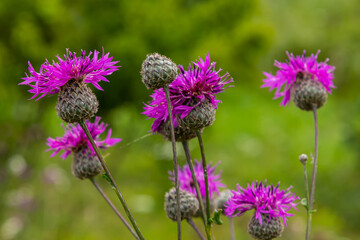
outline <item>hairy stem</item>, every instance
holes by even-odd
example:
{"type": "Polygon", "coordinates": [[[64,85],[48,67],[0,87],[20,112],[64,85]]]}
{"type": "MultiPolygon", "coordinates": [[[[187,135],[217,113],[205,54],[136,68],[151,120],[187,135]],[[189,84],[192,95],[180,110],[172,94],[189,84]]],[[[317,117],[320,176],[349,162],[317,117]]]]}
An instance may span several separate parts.
{"type": "Polygon", "coordinates": [[[200,238],[201,240],[205,240],[205,239],[201,232],[193,221],[192,218],[188,218],[190,219],[187,219],[187,221],[192,228],[193,228],[200,238]]]}
{"type": "Polygon", "coordinates": [[[95,187],[98,191],[100,194],[112,209],[115,213],[120,219],[128,229],[135,238],[135,239],[139,240],[139,238],[136,233],[130,225],[126,220],[121,214],[114,204],[111,201],[105,193],[97,182],[94,178],[90,178],[90,180],[95,187]]]}
{"type": "Polygon", "coordinates": [[[198,139],[201,152],[203,169],[204,173],[205,186],[206,200],[206,204],[207,222],[207,233],[210,237],[209,240],[211,237],[211,225],[212,227],[210,220],[211,215],[210,210],[210,205],[209,186],[208,179],[207,166],[205,154],[201,132],[200,130],[196,130],[197,137],[198,139]]]}
{"type": "Polygon", "coordinates": [[[168,110],[168,114],[170,123],[171,141],[172,142],[173,158],[174,163],[175,183],[176,192],[177,212],[177,218],[178,236],[178,240],[182,239],[181,238],[181,220],[180,199],[180,191],[179,187],[178,168],[177,158],[176,145],[175,136],[173,123],[173,119],[171,105],[169,89],[168,85],[167,85],[163,87],[166,97],[168,110]]]}
{"type": "MultiPolygon", "coordinates": [[[[196,194],[199,202],[199,207],[202,214],[203,221],[206,229],[207,227],[207,219],[205,210],[201,194],[198,182],[196,178],[196,177],[190,152],[189,148],[188,141],[184,141],[182,142],[183,146],[187,161],[188,164],[191,172],[194,185],[196,190],[196,194]]],[[[209,239],[209,236],[208,237],[209,239]]]]}
{"type": "Polygon", "coordinates": [[[141,240],[144,240],[144,238],[132,215],[116,183],[107,166],[98,148],[95,143],[89,130],[84,120],[79,122],[80,125],[84,131],[92,146],[104,170],[109,178],[110,181],[112,186],[116,193],[128,217],[138,236],[141,240]]]}
{"type": "Polygon", "coordinates": [[[315,194],[316,176],[317,172],[318,154],[318,125],[317,110],[317,106],[313,105],[314,126],[315,134],[314,132],[315,138],[314,154],[313,165],[312,176],[311,180],[310,193],[308,207],[308,217],[307,221],[306,238],[308,240],[310,239],[311,226],[312,222],[313,207],[315,198],[315,194]]]}

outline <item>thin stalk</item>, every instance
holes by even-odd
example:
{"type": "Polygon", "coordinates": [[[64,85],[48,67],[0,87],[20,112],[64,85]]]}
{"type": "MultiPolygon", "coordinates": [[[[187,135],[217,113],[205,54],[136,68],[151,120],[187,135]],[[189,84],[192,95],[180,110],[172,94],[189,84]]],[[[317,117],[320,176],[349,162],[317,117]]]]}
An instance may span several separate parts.
{"type": "Polygon", "coordinates": [[[187,219],[187,221],[189,224],[195,231],[197,233],[201,240],[206,240],[202,234],[201,232],[193,221],[192,218],[188,218],[190,219],[187,219]]]}
{"type": "Polygon", "coordinates": [[[202,212],[202,216],[205,227],[206,229],[207,225],[207,219],[205,210],[198,182],[196,177],[190,152],[189,147],[188,141],[183,141],[182,143],[184,151],[186,156],[187,162],[191,172],[193,181],[195,187],[197,198],[198,198],[200,211],[202,212]]]}
{"type": "Polygon", "coordinates": [[[206,161],[205,152],[202,139],[201,132],[200,130],[196,130],[197,137],[198,139],[201,152],[203,169],[204,173],[205,186],[206,200],[206,204],[207,222],[207,228],[206,228],[208,233],[207,233],[210,237],[211,239],[211,225],[210,220],[209,222],[211,216],[210,209],[210,204],[209,189],[208,176],[207,169],[207,165],[206,161]]]}
{"type": "Polygon", "coordinates": [[[306,163],[304,163],[303,166],[303,172],[304,176],[305,188],[307,204],[306,208],[307,210],[307,218],[306,235],[306,240],[309,240],[310,236],[311,220],[312,217],[310,212],[309,209],[309,190],[308,181],[307,172],[306,163]]]}
{"type": "Polygon", "coordinates": [[[172,144],[173,156],[174,165],[175,179],[176,196],[177,208],[177,220],[178,236],[178,240],[182,239],[181,238],[181,219],[180,198],[180,191],[179,187],[178,168],[177,157],[176,146],[175,135],[174,130],[172,113],[170,97],[169,89],[168,85],[167,85],[163,87],[166,97],[167,102],[168,112],[170,124],[171,140],[172,144]]]}
{"type": "Polygon", "coordinates": [[[232,217],[228,217],[229,221],[230,228],[231,240],[235,240],[235,235],[234,224],[233,219],[232,217]]]}
{"type": "Polygon", "coordinates": [[[116,193],[130,221],[140,240],[144,240],[144,238],[131,213],[116,183],[107,166],[98,148],[95,143],[89,130],[84,120],[83,120],[79,122],[80,125],[84,131],[92,146],[104,170],[108,176],[112,186],[116,193]]]}
{"type": "Polygon", "coordinates": [[[318,106],[314,105],[313,106],[314,125],[315,135],[314,158],[312,174],[310,190],[309,202],[308,207],[309,207],[308,212],[307,226],[306,233],[306,239],[309,240],[310,238],[311,227],[312,221],[313,208],[315,197],[316,173],[317,174],[318,153],[318,124],[317,111],[317,107],[318,106]]]}
{"type": "Polygon", "coordinates": [[[135,238],[135,239],[139,240],[139,238],[136,233],[126,220],[121,214],[114,204],[111,201],[105,193],[97,182],[94,178],[90,178],[90,180],[95,187],[98,191],[100,194],[112,209],[115,213],[120,219],[128,229],[135,238]]]}

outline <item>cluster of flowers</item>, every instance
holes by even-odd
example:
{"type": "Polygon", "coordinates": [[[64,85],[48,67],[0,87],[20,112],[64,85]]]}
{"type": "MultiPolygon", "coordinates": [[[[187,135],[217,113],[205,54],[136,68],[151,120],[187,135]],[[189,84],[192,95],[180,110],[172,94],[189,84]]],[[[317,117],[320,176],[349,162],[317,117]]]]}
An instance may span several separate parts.
{"type": "MultiPolygon", "coordinates": [[[[102,170],[86,134],[80,124],[85,123],[97,147],[104,148],[111,147],[122,140],[118,138],[111,138],[111,128],[103,141],[99,136],[106,130],[107,124],[100,122],[100,117],[96,117],[94,123],[88,122],[90,118],[94,117],[97,111],[98,103],[95,96],[86,85],[90,83],[97,89],[102,90],[98,82],[107,81],[106,77],[118,69],[117,63],[103,51],[102,56],[95,50],[92,58],[92,52],[87,56],[83,50],[80,57],[67,50],[63,59],[57,56],[58,62],[45,61],[37,73],[29,61],[29,73],[20,84],[31,86],[32,98],[40,99],[49,94],[59,93],[57,107],[59,117],[70,124],[64,128],[65,136],[48,139],[48,145],[53,152],[52,157],[64,150],[61,157],[65,158],[74,153],[73,174],[81,179],[92,178],[102,170]]],[[[215,62],[211,62],[209,54],[190,64],[186,71],[182,65],[177,66],[167,57],[157,54],[148,55],[142,66],[142,80],[147,87],[153,89],[152,101],[145,105],[143,114],[154,119],[151,132],[161,134],[170,140],[170,119],[164,86],[168,86],[172,111],[172,122],[175,129],[175,140],[183,142],[195,137],[194,131],[200,131],[214,122],[214,115],[220,101],[217,97],[218,93],[223,92],[233,80],[228,73],[221,75],[221,69],[215,70],[215,62]]],[[[208,181],[208,189],[206,188],[203,165],[196,160],[194,170],[197,183],[193,179],[189,164],[178,168],[181,193],[181,211],[182,219],[200,216],[196,185],[198,184],[201,196],[204,200],[208,191],[212,209],[223,209],[226,216],[232,217],[241,215],[245,212],[254,209],[255,213],[249,224],[249,232],[255,237],[261,239],[271,239],[279,236],[283,229],[282,221],[286,227],[286,217],[293,216],[289,212],[292,208],[296,209],[298,197],[290,191],[291,187],[281,191],[279,186],[268,185],[266,181],[262,182],[255,181],[245,189],[237,184],[237,190],[220,192],[219,188],[225,187],[215,169],[210,163],[207,167],[208,181]]],[[[292,97],[294,102],[300,109],[309,111],[321,107],[326,101],[327,93],[331,93],[334,67],[327,64],[328,59],[324,62],[317,62],[318,53],[305,58],[305,52],[300,57],[287,53],[290,61],[283,63],[276,61],[274,65],[279,68],[276,74],[264,73],[266,77],[262,86],[276,89],[275,98],[283,97],[281,105],[286,106],[292,97]]],[[[173,188],[165,195],[165,209],[172,220],[176,221],[175,194],[173,188]]],[[[171,180],[175,182],[174,172],[169,172],[171,180]]]]}

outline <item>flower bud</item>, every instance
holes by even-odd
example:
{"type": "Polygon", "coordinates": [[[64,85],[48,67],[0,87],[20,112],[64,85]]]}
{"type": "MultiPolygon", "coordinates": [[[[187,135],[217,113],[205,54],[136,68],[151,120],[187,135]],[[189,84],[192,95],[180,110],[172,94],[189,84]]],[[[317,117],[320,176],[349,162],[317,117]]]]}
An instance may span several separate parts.
{"type": "Polygon", "coordinates": [[[80,179],[92,178],[99,174],[102,170],[102,166],[96,155],[95,156],[89,148],[88,150],[85,146],[81,146],[83,147],[80,147],[74,151],[74,159],[72,167],[73,175],[80,179]]]}
{"type": "Polygon", "coordinates": [[[297,78],[292,89],[292,93],[294,104],[302,110],[308,111],[312,111],[313,107],[320,108],[326,102],[327,98],[327,92],[324,86],[316,78],[312,79],[310,75],[302,74],[304,73],[299,73],[297,78]]]}
{"type": "MultiPolygon", "coordinates": [[[[192,194],[188,192],[181,190],[179,192],[180,198],[180,202],[181,220],[186,219],[188,219],[194,216],[199,207],[199,203],[196,197],[192,194]]],[[[170,191],[165,194],[165,210],[167,215],[172,221],[176,221],[177,219],[177,207],[176,194],[176,190],[177,189],[174,188],[170,189],[170,191]]]]}
{"type": "MultiPolygon", "coordinates": [[[[196,132],[192,130],[186,129],[185,129],[179,125],[178,126],[174,128],[175,140],[178,142],[188,141],[189,140],[196,137],[196,132]]],[[[168,140],[171,141],[171,134],[170,123],[168,119],[166,122],[162,123],[160,133],[162,135],[168,140]]]]}
{"type": "Polygon", "coordinates": [[[270,240],[275,238],[280,237],[284,229],[284,227],[279,217],[271,217],[270,222],[269,219],[269,215],[267,214],[261,214],[262,219],[262,223],[261,225],[258,219],[256,219],[255,214],[254,214],[251,219],[248,226],[248,232],[253,238],[261,240],[270,240]]]}
{"type": "Polygon", "coordinates": [[[301,154],[299,157],[300,162],[304,165],[305,165],[308,159],[308,156],[305,154],[301,154]]]}
{"type": "MultiPolygon", "coordinates": [[[[189,114],[182,119],[181,118],[180,116],[177,116],[177,120],[180,126],[188,130],[197,130],[212,125],[215,120],[215,115],[216,111],[212,104],[208,100],[204,100],[206,101],[202,102],[193,109],[191,110],[189,114]]],[[[189,105],[195,105],[195,103],[191,104],[189,105]]]]}
{"type": "Polygon", "coordinates": [[[163,87],[169,84],[174,81],[177,75],[178,69],[177,65],[170,59],[165,56],[161,55],[157,53],[152,53],[154,54],[147,55],[147,57],[142,64],[141,77],[142,75],[142,81],[148,89],[152,89],[155,90],[163,87]]]}
{"type": "Polygon", "coordinates": [[[70,79],[65,85],[61,87],[56,107],[57,111],[59,117],[66,122],[71,123],[80,122],[80,121],[89,119],[97,114],[99,104],[97,99],[95,95],[89,87],[85,83],[78,81],[74,79],[70,79]]]}
{"type": "Polygon", "coordinates": [[[230,190],[228,189],[221,191],[219,197],[217,199],[217,209],[223,209],[223,210],[225,209],[225,205],[230,198],[231,198],[232,194],[230,190]]]}

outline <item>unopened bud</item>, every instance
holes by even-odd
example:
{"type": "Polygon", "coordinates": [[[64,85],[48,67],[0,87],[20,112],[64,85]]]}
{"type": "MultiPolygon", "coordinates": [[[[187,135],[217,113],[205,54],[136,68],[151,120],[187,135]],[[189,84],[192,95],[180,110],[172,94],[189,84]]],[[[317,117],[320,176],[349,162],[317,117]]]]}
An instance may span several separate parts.
{"type": "Polygon", "coordinates": [[[301,154],[299,157],[300,162],[305,165],[308,159],[308,156],[305,154],[301,154]]]}

